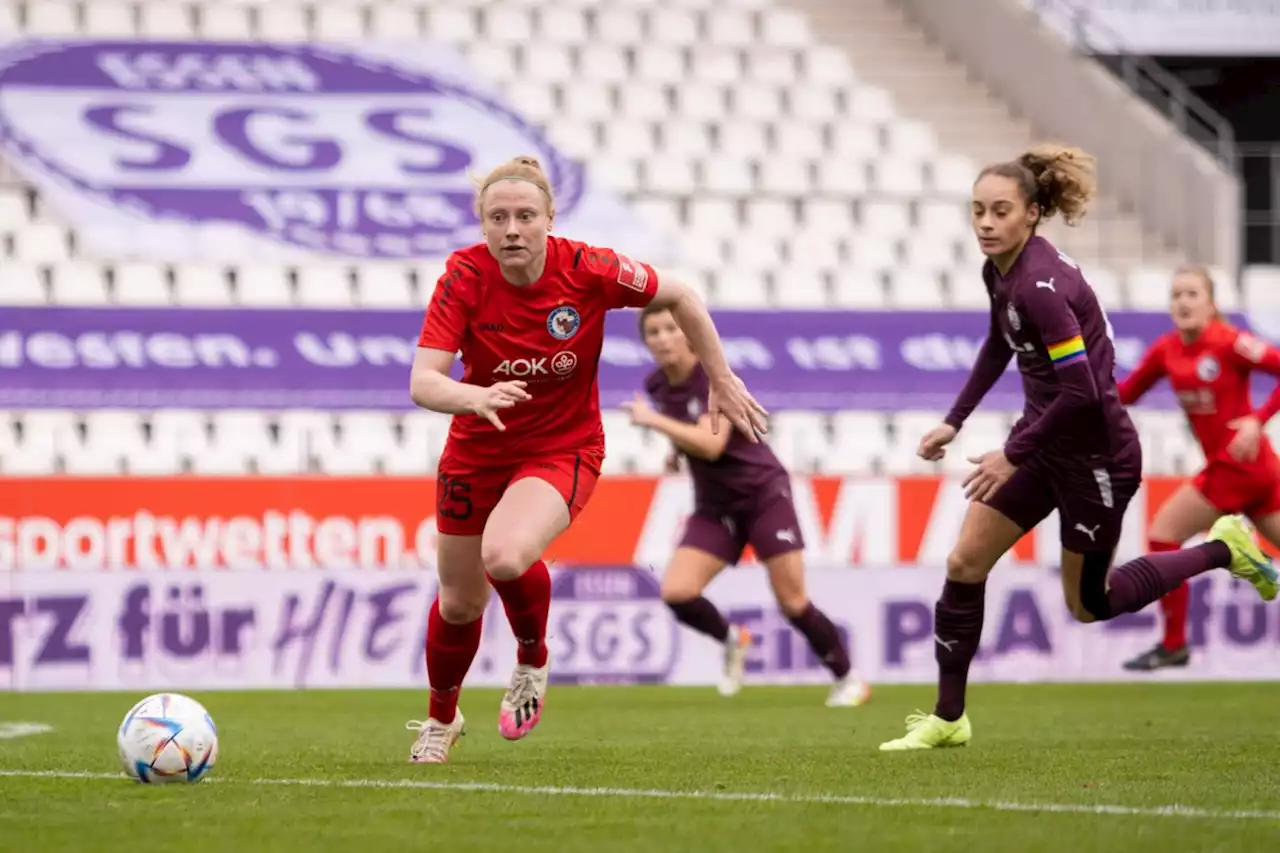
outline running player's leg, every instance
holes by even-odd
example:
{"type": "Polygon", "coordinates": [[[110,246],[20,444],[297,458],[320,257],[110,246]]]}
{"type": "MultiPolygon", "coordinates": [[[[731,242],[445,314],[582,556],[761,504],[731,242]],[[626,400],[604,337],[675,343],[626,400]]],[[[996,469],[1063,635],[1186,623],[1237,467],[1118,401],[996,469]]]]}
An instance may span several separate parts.
{"type": "Polygon", "coordinates": [[[939,673],[938,700],[933,715],[913,714],[907,718],[908,731],[904,737],[881,744],[880,750],[894,751],[965,745],[972,735],[965,709],[968,670],[980,642],[984,614],[986,578],[999,559],[1053,510],[1054,504],[1042,464],[1033,460],[1020,468],[987,503],[970,502],[957,543],[947,559],[947,578],[940,598],[935,607],[934,637],[939,673]]]}
{"type": "Polygon", "coordinates": [[[662,597],[679,622],[723,644],[724,650],[723,670],[718,687],[721,696],[732,696],[741,690],[745,667],[745,659],[751,645],[751,634],[742,626],[729,624],[717,607],[702,594],[708,584],[726,565],[736,563],[741,555],[744,543],[735,518],[729,514],[718,516],[708,510],[694,512],[686,522],[684,533],[662,579],[662,597]]]}
{"type": "Polygon", "coordinates": [[[549,673],[546,632],[551,596],[549,572],[541,557],[551,543],[562,533],[586,504],[598,476],[598,465],[576,454],[530,460],[517,468],[485,525],[481,549],[485,572],[501,599],[518,646],[518,662],[500,706],[499,728],[504,737],[514,740],[526,736],[540,721],[549,673]]]}
{"type": "Polygon", "coordinates": [[[438,592],[430,612],[424,652],[431,691],[427,721],[411,721],[408,727],[419,732],[409,760],[424,763],[444,763],[465,726],[458,705],[460,689],[479,648],[482,634],[482,619],[490,594],[481,557],[481,532],[506,474],[502,472],[454,472],[445,458],[437,485],[437,525],[439,532],[437,548],[438,592]]]}
{"type": "Polygon", "coordinates": [[[1080,622],[1106,621],[1117,615],[1139,611],[1193,577],[1216,568],[1228,568],[1233,575],[1254,585],[1265,600],[1275,599],[1277,591],[1277,574],[1238,515],[1221,516],[1212,526],[1205,544],[1168,552],[1152,553],[1114,568],[1109,568],[1119,538],[1125,510],[1137,488],[1141,478],[1140,459],[1128,459],[1103,469],[1064,471],[1056,485],[1062,516],[1064,593],[1070,610],[1080,622]]]}
{"type": "Polygon", "coordinates": [[[780,608],[793,627],[805,637],[811,649],[833,675],[835,682],[827,700],[828,707],[862,705],[870,697],[867,685],[853,674],[848,650],[834,623],[810,601],[805,584],[803,551],[805,546],[795,509],[787,491],[783,489],[752,514],[747,525],[748,540],[766,567],[772,590],[780,608]]]}
{"type": "MultiPolygon", "coordinates": [[[[1205,487],[1199,477],[1195,485],[1185,484],[1166,500],[1158,511],[1149,528],[1148,552],[1155,553],[1179,550],[1184,542],[1196,534],[1208,529],[1222,513],[1206,497],[1205,487]]],[[[1184,582],[1159,600],[1164,622],[1163,638],[1156,646],[1126,662],[1124,668],[1131,671],[1149,671],[1170,666],[1186,666],[1190,659],[1186,633],[1189,605],[1189,586],[1184,582]]]]}

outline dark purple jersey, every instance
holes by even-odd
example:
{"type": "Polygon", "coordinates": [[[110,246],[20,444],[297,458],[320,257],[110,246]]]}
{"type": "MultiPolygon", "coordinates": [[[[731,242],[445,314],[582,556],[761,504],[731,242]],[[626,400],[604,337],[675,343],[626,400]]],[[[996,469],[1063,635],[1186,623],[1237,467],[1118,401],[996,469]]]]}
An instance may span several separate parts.
{"type": "Polygon", "coordinates": [[[1015,466],[1038,454],[1068,460],[1094,456],[1113,458],[1123,454],[1137,442],[1137,433],[1120,400],[1114,374],[1115,354],[1109,320],[1077,265],[1045,239],[1032,236],[1008,274],[1002,277],[989,259],[982,271],[991,302],[991,329],[970,378],[946,421],[958,428],[1003,372],[1011,356],[1016,355],[1025,395],[1025,411],[1005,446],[1006,455],[1015,466]]]}
{"type": "MultiPolygon", "coordinates": [[[[774,487],[789,480],[786,470],[767,444],[750,442],[722,417],[720,428],[730,430],[730,436],[721,457],[713,462],[685,454],[693,481],[696,506],[729,509],[751,504],[776,491],[774,487]]],[[[685,382],[673,385],[661,370],[656,370],[647,377],[645,387],[657,411],[681,422],[693,424],[708,411],[709,379],[699,363],[685,382]]]]}

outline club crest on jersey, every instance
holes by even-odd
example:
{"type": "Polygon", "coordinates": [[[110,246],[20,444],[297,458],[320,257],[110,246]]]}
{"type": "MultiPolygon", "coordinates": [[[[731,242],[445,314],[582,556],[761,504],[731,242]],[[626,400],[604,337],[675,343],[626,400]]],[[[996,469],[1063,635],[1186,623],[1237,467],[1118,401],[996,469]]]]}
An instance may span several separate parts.
{"type": "Polygon", "coordinates": [[[551,311],[547,319],[547,329],[551,336],[559,340],[567,340],[577,333],[581,325],[581,319],[579,313],[572,306],[559,306],[551,311]]]}
{"type": "Polygon", "coordinates": [[[1011,302],[1008,306],[1008,320],[1012,329],[1015,331],[1020,331],[1021,327],[1021,319],[1014,305],[1011,302]]]}
{"type": "Polygon", "coordinates": [[[701,409],[700,402],[696,397],[692,397],[688,400],[687,407],[687,412],[689,417],[695,420],[701,415],[700,407],[701,409]]]}
{"type": "Polygon", "coordinates": [[[1205,355],[1196,363],[1196,372],[1197,376],[1201,381],[1208,382],[1214,381],[1220,374],[1221,370],[1220,365],[1216,358],[1210,355],[1205,355]]]}

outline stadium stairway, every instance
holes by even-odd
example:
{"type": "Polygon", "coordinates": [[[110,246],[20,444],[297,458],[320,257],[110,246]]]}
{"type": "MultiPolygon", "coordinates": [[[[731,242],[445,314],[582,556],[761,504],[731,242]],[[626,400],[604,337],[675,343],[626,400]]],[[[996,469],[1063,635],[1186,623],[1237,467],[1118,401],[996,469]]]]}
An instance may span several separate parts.
{"type": "MultiPolygon", "coordinates": [[[[890,92],[903,114],[926,119],[934,127],[943,149],[965,155],[978,164],[1008,159],[1037,140],[1035,129],[1017,116],[1016,107],[1000,100],[922,32],[892,0],[786,0],[809,16],[815,32],[822,33],[826,42],[843,48],[855,60],[860,76],[890,92]]],[[[1175,266],[1186,259],[1151,235],[1135,216],[1121,211],[1115,199],[1107,196],[1105,185],[1089,216],[1075,229],[1052,223],[1044,233],[1062,249],[1083,262],[1095,262],[1117,271],[1127,271],[1139,266],[1175,266]]]]}

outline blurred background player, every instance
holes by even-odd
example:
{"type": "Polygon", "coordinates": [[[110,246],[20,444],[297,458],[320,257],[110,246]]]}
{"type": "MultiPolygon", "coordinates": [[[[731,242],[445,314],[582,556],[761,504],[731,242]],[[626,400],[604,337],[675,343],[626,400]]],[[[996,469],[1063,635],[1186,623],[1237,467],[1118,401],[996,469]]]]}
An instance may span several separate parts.
{"type": "Polygon", "coordinates": [[[662,578],[662,596],[679,622],[724,644],[724,670],[719,686],[721,695],[732,696],[741,689],[746,656],[753,640],[745,626],[730,625],[715,605],[701,593],[726,566],[738,563],[748,542],[765,566],[778,607],[836,679],[826,703],[830,707],[861,705],[869,696],[869,686],[853,674],[849,654],[834,623],[807,598],[804,578],[803,539],[791,495],[789,474],[766,443],[751,443],[727,430],[712,431],[708,409],[709,379],[671,311],[651,303],[639,317],[641,335],[659,367],[646,379],[646,391],[658,408],[654,408],[640,395],[624,406],[635,425],[660,431],[688,461],[695,494],[695,508],[662,578]]]}
{"type": "Polygon", "coordinates": [[[481,620],[492,587],[498,592],[519,645],[518,662],[500,706],[499,729],[511,741],[526,736],[541,719],[548,678],[546,630],[550,601],[550,575],[540,556],[586,505],[598,477],[605,450],[596,379],[607,309],[653,305],[667,307],[708,369],[713,412],[722,412],[753,443],[765,428],[764,413],[729,369],[709,313],[690,289],[673,278],[612,251],[549,235],[556,207],[548,179],[535,159],[521,156],[495,169],[482,183],[475,198],[485,242],[451,254],[427,310],[411,375],[411,399],[423,408],[454,415],[438,469],[437,504],[439,593],[429,615],[425,654],[431,689],[429,719],[408,724],[420,734],[411,751],[411,762],[443,763],[464,728],[457,695],[481,641],[481,620]],[[466,368],[460,382],[448,376],[458,351],[466,368]]]}
{"type": "Polygon", "coordinates": [[[971,222],[986,260],[982,273],[991,303],[991,329],[967,382],[944,422],[921,440],[919,455],[936,461],[1016,353],[1025,396],[1024,413],[1002,448],[971,459],[978,467],[963,481],[969,503],[957,545],[947,558],[947,579],[935,610],[935,653],[939,668],[939,694],[934,713],[909,715],[906,736],[881,744],[880,750],[896,751],[965,745],[972,736],[964,706],[968,669],[981,640],[986,578],[998,560],[1056,508],[1061,521],[1063,595],[1071,612],[1081,622],[1101,621],[1139,610],[1198,574],[1221,567],[1252,583],[1266,601],[1277,596],[1277,574],[1236,515],[1216,521],[1206,543],[1189,549],[1152,553],[1110,570],[1126,507],[1140,485],[1142,456],[1135,428],[1120,401],[1114,377],[1115,356],[1109,321],[1076,264],[1035,232],[1042,221],[1060,212],[1068,226],[1081,218],[1095,190],[1094,158],[1081,150],[1041,144],[1014,161],[985,167],[974,184],[971,222]]]}
{"type": "MultiPolygon", "coordinates": [[[[1280,376],[1280,351],[1224,322],[1217,309],[1214,282],[1206,268],[1194,266],[1177,270],[1171,285],[1171,314],[1175,330],[1155,341],[1133,372],[1118,387],[1124,405],[1136,404],[1161,378],[1169,379],[1204,455],[1206,465],[1193,481],[1182,486],[1161,506],[1149,528],[1150,552],[1176,550],[1192,536],[1205,531],[1223,514],[1241,513],[1250,517],[1261,534],[1274,545],[1280,542],[1280,461],[1264,432],[1265,425],[1280,409],[1280,385],[1255,413],[1249,395],[1249,378],[1254,369],[1280,376]]],[[[1183,583],[1159,601],[1165,618],[1163,641],[1124,664],[1125,670],[1144,671],[1171,666],[1186,666],[1190,659],[1186,630],[1190,588],[1183,583]]]]}

